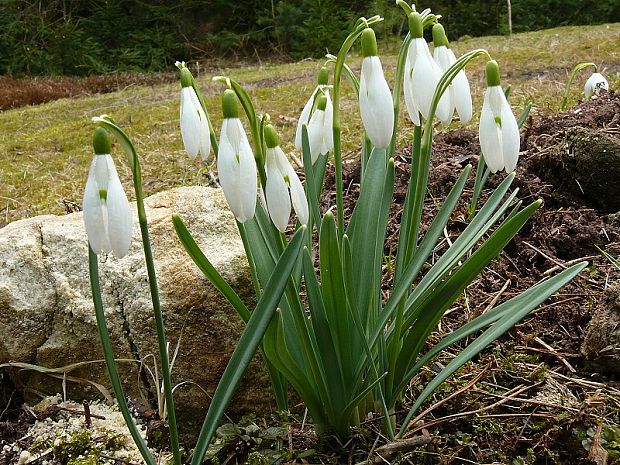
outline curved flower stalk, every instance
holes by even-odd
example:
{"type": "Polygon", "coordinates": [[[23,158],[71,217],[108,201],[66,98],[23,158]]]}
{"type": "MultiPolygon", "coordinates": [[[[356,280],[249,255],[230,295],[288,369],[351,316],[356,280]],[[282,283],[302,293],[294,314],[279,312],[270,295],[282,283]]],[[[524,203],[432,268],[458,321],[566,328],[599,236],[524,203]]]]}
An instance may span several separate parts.
{"type": "MultiPolygon", "coordinates": [[[[461,122],[467,124],[471,119],[473,111],[471,94],[469,82],[465,74],[464,70],[460,70],[454,78],[448,90],[450,101],[450,109],[449,113],[451,119],[455,109],[458,114],[461,122]]],[[[434,46],[433,58],[439,67],[443,74],[456,62],[456,58],[453,52],[449,47],[449,43],[442,25],[438,23],[434,25],[432,30],[434,46]]]]}
{"type": "MultiPolygon", "coordinates": [[[[330,133],[333,116],[333,105],[329,94],[328,81],[328,71],[326,67],[322,67],[318,76],[318,84],[313,91],[309,99],[306,103],[299,118],[296,131],[295,140],[295,146],[298,150],[302,150],[302,128],[304,124],[308,126],[316,103],[317,95],[325,95],[327,99],[326,107],[325,108],[326,126],[325,130],[330,133]]],[[[330,136],[331,143],[328,141],[329,150],[333,149],[333,136],[330,136]]]]}
{"type": "Polygon", "coordinates": [[[95,154],[91,164],[85,189],[83,201],[84,222],[91,248],[96,254],[113,252],[116,257],[121,258],[126,255],[131,245],[132,227],[133,220],[127,197],[119,179],[114,163],[110,154],[111,149],[110,136],[104,128],[96,128],[93,139],[93,143],[95,154]]]}
{"type": "Polygon", "coordinates": [[[597,95],[602,91],[600,90],[609,91],[609,83],[603,75],[598,72],[594,72],[588,79],[585,84],[584,90],[584,94],[586,99],[590,99],[592,96],[597,95]]]}
{"type": "Polygon", "coordinates": [[[307,126],[309,142],[310,146],[311,160],[314,165],[320,155],[325,154],[332,150],[334,146],[333,135],[331,126],[334,113],[328,112],[328,97],[325,95],[320,95],[317,99],[316,109],[313,113],[307,126]]]}
{"type": "Polygon", "coordinates": [[[192,86],[192,78],[188,68],[181,68],[181,83],[180,120],[180,126],[182,138],[185,149],[192,160],[196,158],[199,152],[203,160],[207,161],[211,148],[208,119],[192,86]]]}
{"type": "Polygon", "coordinates": [[[363,58],[361,70],[359,100],[361,117],[366,131],[373,145],[377,148],[383,149],[388,147],[391,141],[394,122],[394,116],[392,100],[392,95],[384,75],[381,63],[377,53],[377,45],[374,30],[367,27],[361,35],[361,43],[363,58]]]}
{"type": "MultiPolygon", "coordinates": [[[[442,72],[430,53],[428,45],[423,37],[423,19],[419,13],[415,12],[409,15],[408,19],[410,32],[412,39],[409,46],[405,68],[404,83],[405,100],[408,113],[412,121],[417,127],[421,124],[417,113],[421,113],[424,119],[428,119],[431,103],[438,83],[442,76],[442,72]]],[[[442,123],[447,124],[451,121],[450,96],[446,91],[441,97],[435,113],[442,123]]]]}
{"type": "Polygon", "coordinates": [[[240,223],[244,223],[254,216],[257,194],[257,184],[256,163],[250,145],[239,117],[238,106],[238,100],[234,91],[226,89],[222,97],[224,119],[222,123],[218,156],[217,160],[219,179],[227,201],[234,215],[240,223]]]}
{"type": "Polygon", "coordinates": [[[272,125],[267,124],[264,131],[266,146],[266,177],[265,198],[270,218],[278,230],[283,233],[288,225],[291,211],[291,203],[301,224],[307,225],[309,217],[309,210],[303,186],[294,170],[279,145],[278,137],[272,125]]]}
{"type": "Polygon", "coordinates": [[[499,67],[496,61],[490,59],[486,66],[487,89],[485,93],[482,111],[480,118],[479,137],[482,153],[491,173],[504,169],[509,173],[515,170],[519,154],[520,138],[518,124],[502,89],[500,85],[499,67]]]}

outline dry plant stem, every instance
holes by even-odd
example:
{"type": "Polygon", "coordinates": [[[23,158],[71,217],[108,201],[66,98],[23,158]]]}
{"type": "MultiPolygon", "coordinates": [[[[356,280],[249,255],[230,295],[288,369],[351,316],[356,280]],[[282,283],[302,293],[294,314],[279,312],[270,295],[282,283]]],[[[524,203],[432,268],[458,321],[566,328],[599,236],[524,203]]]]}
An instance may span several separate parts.
{"type": "Polygon", "coordinates": [[[559,359],[566,368],[572,373],[576,373],[575,367],[574,369],[567,360],[552,347],[550,346],[537,336],[533,340],[542,346],[559,359]]]}

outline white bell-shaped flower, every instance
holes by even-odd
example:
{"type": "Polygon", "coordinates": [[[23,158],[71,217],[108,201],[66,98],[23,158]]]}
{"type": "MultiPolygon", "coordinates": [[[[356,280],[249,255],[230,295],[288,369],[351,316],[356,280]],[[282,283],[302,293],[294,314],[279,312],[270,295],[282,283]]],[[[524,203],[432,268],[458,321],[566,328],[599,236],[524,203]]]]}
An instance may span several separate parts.
{"type": "Polygon", "coordinates": [[[298,176],[278,144],[278,139],[274,127],[268,124],[265,128],[265,141],[267,146],[265,167],[266,177],[265,197],[270,218],[279,231],[284,232],[289,222],[292,205],[301,224],[307,224],[309,217],[308,205],[303,186],[298,176]]]}
{"type": "Polygon", "coordinates": [[[243,223],[254,217],[257,195],[257,183],[256,164],[253,153],[238,114],[237,98],[235,93],[228,88],[223,94],[223,108],[224,118],[221,129],[217,162],[219,180],[230,208],[239,222],[243,223]]]}
{"type": "Polygon", "coordinates": [[[191,74],[187,68],[182,68],[181,73],[181,85],[182,83],[180,106],[180,125],[182,138],[185,149],[192,160],[200,153],[203,160],[207,160],[210,152],[211,146],[208,120],[194,89],[191,85],[191,74]]]}
{"type": "Polygon", "coordinates": [[[490,171],[494,173],[504,168],[508,173],[514,171],[518,160],[520,144],[520,136],[517,122],[503,91],[500,85],[499,68],[496,62],[491,60],[486,65],[487,87],[484,97],[483,106],[480,118],[479,137],[482,153],[490,171]]]}
{"type": "Polygon", "coordinates": [[[311,95],[309,99],[304,106],[297,125],[295,139],[295,146],[298,150],[302,150],[302,128],[304,124],[308,126],[313,113],[312,110],[315,106],[315,99],[324,94],[327,100],[324,112],[324,130],[329,134],[327,142],[328,151],[333,148],[332,122],[333,122],[333,105],[330,97],[328,85],[328,71],[326,67],[322,67],[319,73],[318,83],[311,95]]]}
{"type": "MultiPolygon", "coordinates": [[[[416,118],[412,117],[416,110],[426,119],[428,119],[432,102],[438,83],[442,76],[442,72],[430,53],[428,46],[423,37],[422,28],[422,20],[419,13],[411,13],[409,17],[410,32],[413,37],[409,46],[405,69],[404,81],[410,80],[404,84],[405,100],[409,114],[416,125],[416,118]]],[[[444,92],[437,105],[435,113],[442,123],[448,124],[451,119],[449,92],[444,92]]]]}
{"type": "Polygon", "coordinates": [[[311,158],[313,165],[317,160],[320,154],[326,154],[333,149],[333,135],[332,128],[333,114],[328,113],[327,108],[327,98],[324,94],[317,97],[317,103],[316,108],[313,112],[307,127],[311,158]]]}
{"type": "MultiPolygon", "coordinates": [[[[451,119],[456,108],[461,123],[467,124],[471,119],[473,111],[471,93],[469,82],[463,70],[461,69],[453,79],[451,84],[448,89],[450,101],[450,109],[449,113],[451,119]]],[[[440,23],[433,26],[433,37],[435,46],[433,56],[434,60],[438,65],[443,74],[456,62],[456,58],[450,47],[443,27],[440,23]]]]}
{"type": "Polygon", "coordinates": [[[373,145],[377,148],[387,148],[391,142],[394,122],[394,113],[392,95],[384,75],[380,59],[377,55],[377,45],[374,31],[370,28],[366,28],[363,32],[361,38],[362,52],[364,57],[362,62],[359,99],[360,111],[365,130],[373,145]]]}
{"type": "Polygon", "coordinates": [[[98,127],[95,131],[94,142],[95,154],[90,167],[83,198],[83,217],[88,238],[92,250],[97,254],[113,252],[116,257],[121,258],[127,254],[131,244],[133,219],[128,200],[120,181],[112,158],[109,153],[111,148],[107,131],[98,127]]]}
{"type": "Polygon", "coordinates": [[[595,71],[588,79],[585,84],[584,90],[585,98],[590,99],[594,95],[598,95],[601,90],[609,91],[609,84],[605,77],[601,74],[595,71]]]}

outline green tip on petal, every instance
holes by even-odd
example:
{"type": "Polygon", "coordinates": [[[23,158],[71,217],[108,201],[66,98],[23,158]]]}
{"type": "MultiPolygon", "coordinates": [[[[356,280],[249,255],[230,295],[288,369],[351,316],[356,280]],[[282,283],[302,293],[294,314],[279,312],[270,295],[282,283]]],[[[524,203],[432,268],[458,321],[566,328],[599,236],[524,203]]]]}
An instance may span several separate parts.
{"type": "Polygon", "coordinates": [[[180,70],[180,74],[181,86],[184,87],[188,87],[192,86],[192,84],[193,78],[191,73],[188,68],[185,67],[180,70]]]}
{"type": "Polygon", "coordinates": [[[267,124],[264,128],[264,135],[265,141],[267,148],[276,148],[279,144],[279,140],[275,128],[271,124],[267,124]]]}
{"type": "Polygon", "coordinates": [[[238,99],[234,91],[230,89],[226,89],[223,94],[222,99],[223,118],[238,118],[239,116],[238,99]]]}
{"type": "Polygon", "coordinates": [[[320,95],[317,99],[317,109],[323,111],[325,111],[327,104],[327,97],[324,95],[320,95]]]}
{"type": "Polygon", "coordinates": [[[318,84],[321,85],[327,85],[329,80],[329,73],[327,67],[322,67],[319,72],[318,79],[318,84]]]}
{"type": "Polygon", "coordinates": [[[373,28],[366,28],[362,33],[361,37],[361,41],[362,55],[365,57],[374,56],[378,56],[377,47],[376,37],[373,28]]]}
{"type": "Polygon", "coordinates": [[[411,36],[414,39],[423,37],[423,20],[420,14],[416,12],[414,12],[408,15],[408,23],[411,36]]]}
{"type": "Polygon", "coordinates": [[[496,86],[500,86],[500,76],[499,67],[498,63],[494,60],[489,60],[486,64],[486,79],[488,87],[496,86]]]}
{"type": "Polygon", "coordinates": [[[93,137],[93,145],[94,151],[96,155],[106,155],[111,153],[111,141],[110,136],[107,130],[101,127],[97,127],[94,132],[93,137]]]}
{"type": "Polygon", "coordinates": [[[433,43],[435,47],[444,46],[449,47],[449,43],[444,28],[441,24],[438,23],[433,26],[432,31],[433,43]]]}

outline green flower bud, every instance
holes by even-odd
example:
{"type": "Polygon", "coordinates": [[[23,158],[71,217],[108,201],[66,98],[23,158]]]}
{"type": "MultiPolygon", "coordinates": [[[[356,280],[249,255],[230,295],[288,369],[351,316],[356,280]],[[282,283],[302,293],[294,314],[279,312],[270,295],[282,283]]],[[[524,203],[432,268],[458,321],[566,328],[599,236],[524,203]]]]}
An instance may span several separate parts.
{"type": "Polygon", "coordinates": [[[239,116],[238,99],[234,91],[230,89],[226,89],[223,94],[222,99],[222,104],[223,114],[224,118],[238,118],[239,116]]]}
{"type": "Polygon", "coordinates": [[[486,64],[486,79],[488,87],[496,86],[500,86],[500,76],[499,67],[498,63],[494,60],[489,60],[486,64]]]}
{"type": "Polygon", "coordinates": [[[318,79],[318,84],[321,85],[327,85],[329,80],[329,73],[327,68],[326,67],[322,67],[319,72],[318,79]]]}
{"type": "Polygon", "coordinates": [[[376,37],[373,28],[367,28],[362,32],[361,39],[361,45],[362,53],[363,57],[374,56],[378,56],[377,47],[376,37]]]}
{"type": "Polygon", "coordinates": [[[96,155],[106,155],[111,153],[111,142],[109,134],[107,130],[101,127],[97,127],[94,132],[93,137],[93,145],[94,151],[96,155]]]}
{"type": "Polygon", "coordinates": [[[325,111],[327,103],[327,97],[323,94],[318,97],[317,98],[317,109],[323,111],[325,111]]]}
{"type": "Polygon", "coordinates": [[[264,129],[264,135],[265,141],[267,148],[276,148],[279,144],[279,139],[275,129],[271,124],[267,124],[264,129]]]}
{"type": "Polygon", "coordinates": [[[433,41],[434,47],[444,46],[449,47],[449,43],[443,26],[438,23],[433,26],[432,31],[433,41]]]}
{"type": "Polygon", "coordinates": [[[423,37],[423,21],[421,16],[418,12],[414,12],[408,15],[408,23],[411,36],[414,39],[423,37]]]}
{"type": "Polygon", "coordinates": [[[191,73],[188,68],[183,68],[180,70],[180,74],[181,86],[184,87],[191,87],[193,78],[191,73]]]}

